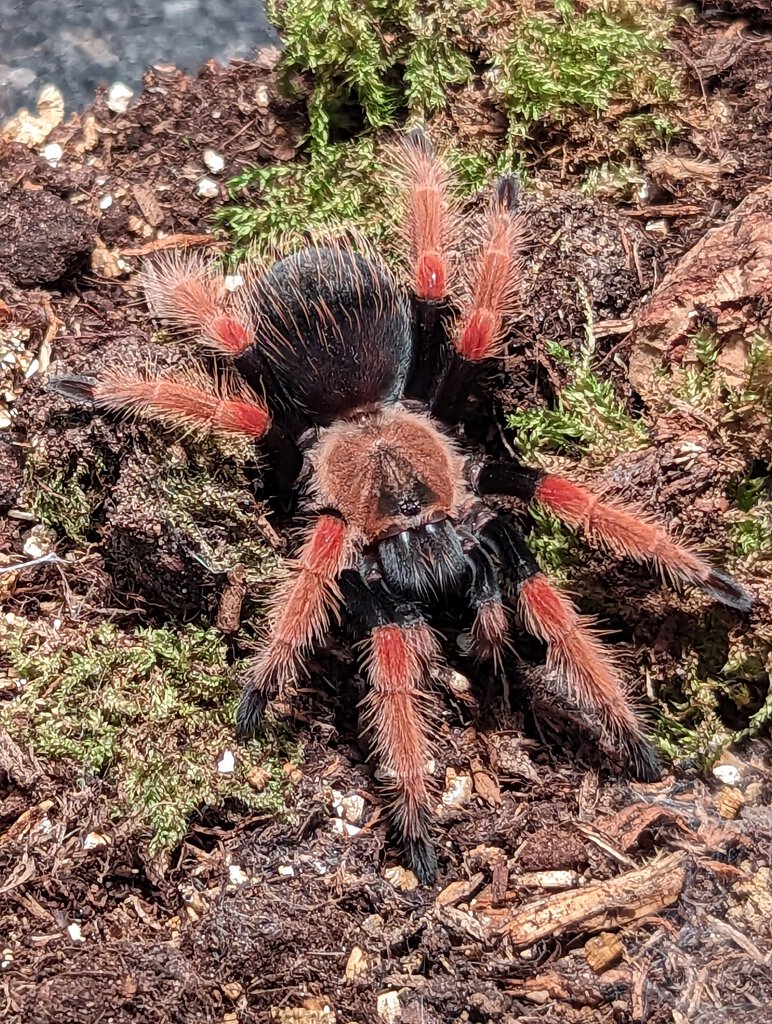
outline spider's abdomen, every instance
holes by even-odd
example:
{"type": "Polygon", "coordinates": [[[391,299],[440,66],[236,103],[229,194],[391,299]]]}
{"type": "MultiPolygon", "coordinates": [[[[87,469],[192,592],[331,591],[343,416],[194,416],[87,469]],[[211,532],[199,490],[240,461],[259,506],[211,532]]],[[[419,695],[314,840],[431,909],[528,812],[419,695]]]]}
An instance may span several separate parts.
{"type": "MultiPolygon", "coordinates": [[[[401,395],[410,364],[412,346],[409,309],[395,278],[383,264],[344,247],[307,247],[276,263],[255,288],[256,342],[252,358],[267,359],[286,397],[309,413],[318,423],[325,424],[358,408],[394,400],[401,395]]],[[[250,351],[242,357],[242,368],[249,375],[250,351]]]]}

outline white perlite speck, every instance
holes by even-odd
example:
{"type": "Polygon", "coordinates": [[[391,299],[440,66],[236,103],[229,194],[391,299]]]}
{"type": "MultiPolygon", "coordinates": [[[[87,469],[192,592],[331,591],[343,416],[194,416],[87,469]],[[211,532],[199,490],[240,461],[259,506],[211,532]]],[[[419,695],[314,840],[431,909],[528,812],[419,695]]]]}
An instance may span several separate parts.
{"type": "Polygon", "coordinates": [[[110,86],[107,97],[107,105],[110,110],[116,113],[124,113],[128,108],[130,102],[134,94],[132,90],[122,82],[117,82],[110,86]]]}
{"type": "Polygon", "coordinates": [[[219,196],[219,186],[217,182],[210,178],[204,177],[197,183],[196,192],[197,196],[203,198],[212,199],[219,196]]]}
{"type": "Polygon", "coordinates": [[[43,154],[44,158],[52,167],[56,167],[62,158],[63,152],[61,145],[57,143],[49,143],[44,147],[43,154]]]}
{"type": "Polygon", "coordinates": [[[225,160],[223,156],[212,148],[206,148],[203,153],[203,161],[208,170],[213,174],[218,174],[222,172],[225,166],[225,160]]]}
{"type": "Polygon", "coordinates": [[[217,769],[220,774],[230,774],[234,771],[235,765],[235,757],[232,751],[226,749],[223,752],[217,764],[217,769]]]}

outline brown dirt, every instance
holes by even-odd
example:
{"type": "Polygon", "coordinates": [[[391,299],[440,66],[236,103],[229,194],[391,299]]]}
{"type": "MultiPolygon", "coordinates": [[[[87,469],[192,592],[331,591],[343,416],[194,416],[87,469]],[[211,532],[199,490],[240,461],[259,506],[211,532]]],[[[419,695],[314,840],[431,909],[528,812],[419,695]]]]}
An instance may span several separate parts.
{"type": "MultiPolygon", "coordinates": [[[[292,723],[306,749],[290,824],[203,808],[164,872],[148,859],[128,829],[110,819],[96,778],[85,783],[75,765],[37,761],[31,752],[0,737],[0,989],[5,1021],[29,1024],[339,1022],[585,1022],[589,1024],[719,1024],[770,1021],[772,775],[768,746],[760,741],[738,753],[746,805],[731,811],[731,791],[684,769],[653,786],[633,785],[599,760],[589,744],[551,732],[562,713],[534,682],[538,719],[514,705],[492,723],[461,694],[445,700],[438,761],[471,779],[471,792],[439,815],[441,878],[436,889],[415,889],[396,863],[350,705],[314,675],[292,723]],[[659,865],[665,855],[676,857],[668,882],[655,881],[639,916],[632,910],[646,888],[636,880],[618,905],[605,906],[594,888],[659,865]],[[351,839],[332,828],[330,789],[365,796],[365,828],[351,839]],[[570,893],[547,936],[519,944],[514,929],[536,922],[565,891],[570,893]],[[606,966],[593,969],[592,933],[616,951],[606,966]],[[83,842],[94,834],[111,836],[109,846],[83,842]]],[[[195,195],[205,145],[225,155],[229,176],[246,164],[291,159],[305,124],[303,110],[276,95],[271,56],[224,70],[208,66],[197,79],[154,70],[139,103],[124,115],[112,114],[99,96],[93,110],[55,131],[66,155],[56,170],[24,148],[0,142],[0,236],[17,239],[15,252],[0,247],[0,326],[6,306],[29,333],[29,348],[52,348],[51,370],[92,371],[113,358],[186,360],[150,342],[150,326],[129,274],[158,229],[205,244],[209,204],[195,195]]],[[[662,240],[643,229],[654,213],[582,197],[561,153],[544,170],[544,189],[528,208],[533,240],[530,307],[517,326],[501,403],[505,412],[554,394],[562,382],[539,353],[546,337],[579,343],[586,323],[579,279],[590,295],[602,357],[627,397],[625,336],[654,285],[709,228],[723,221],[745,196],[771,180],[772,35],[718,17],[681,31],[679,49],[705,107],[698,126],[667,155],[652,154],[650,205],[668,208],[669,234],[662,240]],[[732,117],[715,117],[718,103],[732,104],[732,117]]],[[[55,470],[79,466],[85,490],[95,496],[97,529],[79,541],[89,551],[88,569],[64,578],[48,565],[39,568],[7,595],[9,611],[43,619],[76,600],[85,624],[119,613],[134,623],[214,618],[223,581],[205,570],[194,537],[170,525],[151,482],[161,443],[151,432],[72,408],[32,378],[18,389],[13,434],[0,433],[0,503],[6,512],[18,503],[23,466],[33,443],[55,470]]],[[[722,545],[726,486],[738,472],[738,450],[722,450],[709,423],[662,416],[651,448],[610,466],[605,479],[656,506],[677,527],[722,545]],[[681,456],[685,439],[705,453],[686,467],[681,456]]],[[[611,613],[639,669],[667,679],[681,673],[679,635],[690,628],[714,629],[719,645],[743,628],[737,619],[596,554],[587,556],[576,583],[584,608],[611,613]]],[[[19,557],[28,523],[11,515],[0,520],[0,551],[19,557]]],[[[351,685],[346,653],[333,649],[318,656],[324,675],[351,685]]],[[[263,507],[250,490],[244,493],[256,520],[263,507]]]]}

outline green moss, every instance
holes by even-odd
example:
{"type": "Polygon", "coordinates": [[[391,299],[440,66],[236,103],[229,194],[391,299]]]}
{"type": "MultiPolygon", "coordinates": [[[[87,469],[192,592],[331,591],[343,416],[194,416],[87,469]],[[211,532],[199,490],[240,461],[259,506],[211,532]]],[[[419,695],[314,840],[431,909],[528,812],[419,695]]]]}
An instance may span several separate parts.
{"type": "Polygon", "coordinates": [[[263,582],[275,578],[280,569],[280,558],[261,538],[255,527],[259,509],[243,473],[243,460],[252,461],[256,455],[250,444],[246,452],[228,452],[218,440],[198,444],[185,461],[177,461],[166,451],[158,459],[151,475],[160,494],[163,513],[171,525],[182,532],[196,544],[200,558],[211,572],[225,572],[238,563],[244,565],[249,595],[252,599],[260,599],[263,582]]]}
{"type": "Polygon", "coordinates": [[[359,141],[311,149],[308,161],[251,168],[229,182],[229,190],[232,200],[218,211],[214,223],[232,239],[232,257],[235,261],[269,252],[276,247],[289,245],[313,231],[357,229],[372,237],[379,237],[386,217],[390,198],[373,139],[367,138],[359,141]]]}
{"type": "Polygon", "coordinates": [[[493,87],[509,114],[512,135],[525,135],[536,120],[547,118],[558,123],[577,110],[588,112],[605,112],[617,101],[629,108],[674,101],[680,92],[672,68],[664,61],[663,52],[673,19],[668,6],[623,0],[606,0],[582,6],[569,0],[555,0],[554,9],[514,18],[506,44],[493,57],[493,87]]]}
{"type": "Polygon", "coordinates": [[[95,516],[103,501],[106,466],[104,457],[95,449],[88,459],[79,457],[66,467],[47,465],[41,452],[32,452],[25,466],[25,483],[22,502],[28,506],[40,523],[54,528],[74,540],[83,541],[93,528],[95,516]]]}
{"type": "Polygon", "coordinates": [[[132,830],[149,837],[151,853],[164,854],[182,838],[190,815],[203,807],[220,807],[228,800],[236,800],[250,808],[277,811],[284,805],[280,763],[296,753],[275,736],[234,747],[234,718],[237,699],[236,668],[228,664],[226,646],[216,631],[172,626],[126,633],[106,622],[90,633],[42,636],[30,626],[16,626],[5,638],[15,673],[27,681],[21,695],[0,713],[0,722],[13,736],[24,739],[40,757],[76,762],[85,784],[95,776],[102,776],[113,816],[130,821],[132,830]],[[269,784],[259,793],[246,782],[249,770],[259,765],[270,773],[269,784]],[[224,749],[236,750],[236,770],[231,774],[218,773],[217,762],[224,749]]]}
{"type": "Polygon", "coordinates": [[[565,347],[557,343],[547,345],[547,354],[570,372],[570,380],[558,397],[555,407],[527,410],[510,415],[506,422],[514,432],[516,444],[525,462],[538,463],[541,457],[548,454],[584,455],[596,463],[606,461],[621,452],[646,446],[648,436],[644,422],[631,417],[616,394],[612,382],[598,375],[592,367],[593,343],[584,346],[579,359],[574,359],[565,347]]]}
{"type": "Polygon", "coordinates": [[[772,561],[772,473],[765,472],[746,477],[738,484],[732,496],[736,510],[734,519],[729,528],[729,535],[731,539],[735,556],[740,558],[755,556],[772,561]]]}
{"type": "Polygon", "coordinates": [[[751,340],[748,353],[748,375],[745,385],[739,389],[728,389],[725,397],[728,413],[736,418],[742,418],[746,413],[760,410],[767,418],[768,426],[772,429],[772,333],[756,333],[751,340]]]}
{"type": "Polygon", "coordinates": [[[459,45],[459,19],[470,11],[483,8],[482,0],[449,0],[439,9],[437,5],[423,7],[412,0],[275,0],[269,4],[269,14],[282,35],[285,49],[281,67],[286,85],[291,85],[293,74],[310,72],[313,76],[313,91],[310,103],[310,135],[317,147],[327,145],[331,130],[350,127],[350,117],[359,110],[367,126],[380,129],[393,123],[398,108],[406,108],[415,115],[425,116],[444,104],[448,87],[469,81],[474,70],[471,60],[459,45]]]}

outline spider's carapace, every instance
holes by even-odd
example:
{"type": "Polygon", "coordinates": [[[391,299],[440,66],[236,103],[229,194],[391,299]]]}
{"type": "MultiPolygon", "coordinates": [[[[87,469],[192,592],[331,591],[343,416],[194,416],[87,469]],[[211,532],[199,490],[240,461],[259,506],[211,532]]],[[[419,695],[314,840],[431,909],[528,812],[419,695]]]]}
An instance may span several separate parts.
{"type": "Polygon", "coordinates": [[[197,257],[176,255],[145,270],[145,291],[155,316],[192,333],[233,364],[227,383],[216,386],[202,372],[162,377],[113,367],[91,384],[80,378],[61,379],[55,386],[72,397],[90,397],[99,408],[134,413],[173,426],[275,441],[295,449],[303,469],[305,511],[312,518],[289,575],[273,595],[264,645],[246,673],[238,725],[245,734],[255,730],[269,699],[289,695],[310,650],[322,641],[334,618],[343,612],[362,642],[362,667],[370,689],[362,707],[372,749],[391,796],[392,816],[409,863],[423,883],[437,872],[430,832],[434,793],[428,768],[439,709],[432,681],[442,652],[427,619],[433,608],[451,595],[468,601],[472,654],[503,663],[511,630],[510,597],[520,624],[545,643],[550,682],[578,711],[591,716],[641,779],[658,775],[658,759],[634,710],[612,651],[540,569],[514,520],[496,506],[495,495],[509,495],[540,504],[618,556],[650,562],[665,575],[698,586],[715,599],[742,612],[751,608],[750,595],[639,509],[600,497],[564,478],[466,452],[455,433],[476,367],[500,353],[518,294],[521,228],[514,179],[499,180],[482,221],[465,229],[476,234],[476,258],[457,259],[461,223],[448,172],[423,133],[416,130],[401,141],[396,160],[404,202],[403,229],[412,269],[402,282],[370,248],[343,241],[305,247],[280,260],[263,273],[247,273],[247,285],[234,297],[213,267],[197,257]]]}

